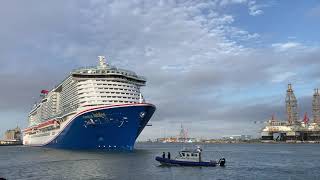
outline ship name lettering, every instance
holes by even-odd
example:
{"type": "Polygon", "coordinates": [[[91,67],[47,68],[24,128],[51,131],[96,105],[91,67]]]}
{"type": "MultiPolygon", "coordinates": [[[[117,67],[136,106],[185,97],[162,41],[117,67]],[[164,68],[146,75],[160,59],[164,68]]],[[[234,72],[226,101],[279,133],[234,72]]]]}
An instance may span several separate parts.
{"type": "Polygon", "coordinates": [[[84,118],[82,119],[90,119],[94,117],[91,115],[87,115],[82,117],[84,118]]]}
{"type": "Polygon", "coordinates": [[[93,113],[93,117],[98,118],[105,118],[106,116],[106,114],[105,113],[97,112],[98,113],[93,113]]]}
{"type": "Polygon", "coordinates": [[[83,116],[84,119],[101,118],[105,118],[106,116],[106,114],[104,113],[99,112],[95,113],[91,113],[93,114],[83,116]]]}

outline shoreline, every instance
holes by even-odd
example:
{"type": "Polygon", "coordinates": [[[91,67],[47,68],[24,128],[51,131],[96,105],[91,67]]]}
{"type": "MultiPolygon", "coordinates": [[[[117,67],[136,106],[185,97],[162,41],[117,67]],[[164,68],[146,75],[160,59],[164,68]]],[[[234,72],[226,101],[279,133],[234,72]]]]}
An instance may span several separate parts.
{"type": "Polygon", "coordinates": [[[291,142],[281,141],[264,141],[258,140],[260,141],[223,141],[205,142],[194,142],[190,143],[176,142],[159,142],[141,141],[137,142],[137,143],[148,144],[146,143],[155,144],[320,144],[320,141],[295,141],[291,142]]]}

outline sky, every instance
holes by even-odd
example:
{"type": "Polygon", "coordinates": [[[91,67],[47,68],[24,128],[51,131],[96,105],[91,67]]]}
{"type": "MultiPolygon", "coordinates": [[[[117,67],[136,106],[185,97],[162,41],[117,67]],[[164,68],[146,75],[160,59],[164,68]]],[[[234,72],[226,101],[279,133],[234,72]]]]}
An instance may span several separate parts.
{"type": "Polygon", "coordinates": [[[96,0],[78,1],[74,0],[38,1],[33,0],[25,1],[12,0],[0,3],[0,18],[0,133],[3,134],[5,130],[19,126],[24,129],[27,125],[27,116],[33,104],[37,100],[42,89],[50,89],[62,81],[72,69],[83,66],[97,65],[97,56],[104,55],[109,63],[118,67],[131,70],[147,78],[147,85],[141,89],[147,101],[156,105],[157,109],[150,122],[152,126],[146,127],[140,137],[141,140],[178,135],[182,123],[190,137],[217,138],[221,136],[243,134],[257,135],[263,124],[255,124],[254,121],[267,121],[273,113],[280,120],[286,120],[285,109],[285,95],[288,82],[292,83],[298,102],[300,118],[306,112],[311,116],[311,101],[314,88],[320,87],[320,35],[320,2],[315,0],[304,1],[278,0],[261,1],[255,0],[211,0],[206,1],[176,0],[159,0],[149,1],[145,0],[111,1],[96,0]]]}

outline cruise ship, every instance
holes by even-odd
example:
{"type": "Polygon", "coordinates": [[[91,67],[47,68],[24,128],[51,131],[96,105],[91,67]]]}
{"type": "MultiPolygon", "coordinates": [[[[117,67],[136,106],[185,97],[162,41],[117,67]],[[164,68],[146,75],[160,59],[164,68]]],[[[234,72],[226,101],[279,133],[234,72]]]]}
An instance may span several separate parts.
{"type": "Polygon", "coordinates": [[[85,67],[74,70],[59,84],[51,90],[42,90],[40,101],[34,105],[28,116],[28,127],[23,130],[23,145],[70,149],[94,149],[117,150],[132,150],[136,140],[152,116],[156,108],[153,104],[146,103],[141,93],[140,88],[146,85],[146,79],[133,72],[115,67],[107,64],[104,56],[99,56],[99,61],[98,66],[90,67],[85,67]]]}

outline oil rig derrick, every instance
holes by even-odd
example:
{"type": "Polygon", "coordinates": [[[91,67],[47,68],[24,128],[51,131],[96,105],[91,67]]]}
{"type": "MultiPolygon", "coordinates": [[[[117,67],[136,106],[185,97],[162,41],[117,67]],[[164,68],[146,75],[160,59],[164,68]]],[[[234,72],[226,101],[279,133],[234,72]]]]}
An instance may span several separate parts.
{"type": "Polygon", "coordinates": [[[188,134],[187,130],[184,129],[182,124],[181,123],[181,127],[178,139],[179,139],[180,142],[186,142],[188,139],[188,134]]]}
{"type": "Polygon", "coordinates": [[[291,125],[298,124],[298,111],[297,100],[295,96],[293,91],[292,86],[291,84],[288,84],[288,87],[285,101],[286,103],[286,109],[288,117],[288,124],[291,125]]]}
{"type": "Polygon", "coordinates": [[[314,90],[314,93],[312,103],[312,108],[313,122],[319,124],[320,124],[320,95],[318,89],[318,88],[314,90]]]}

